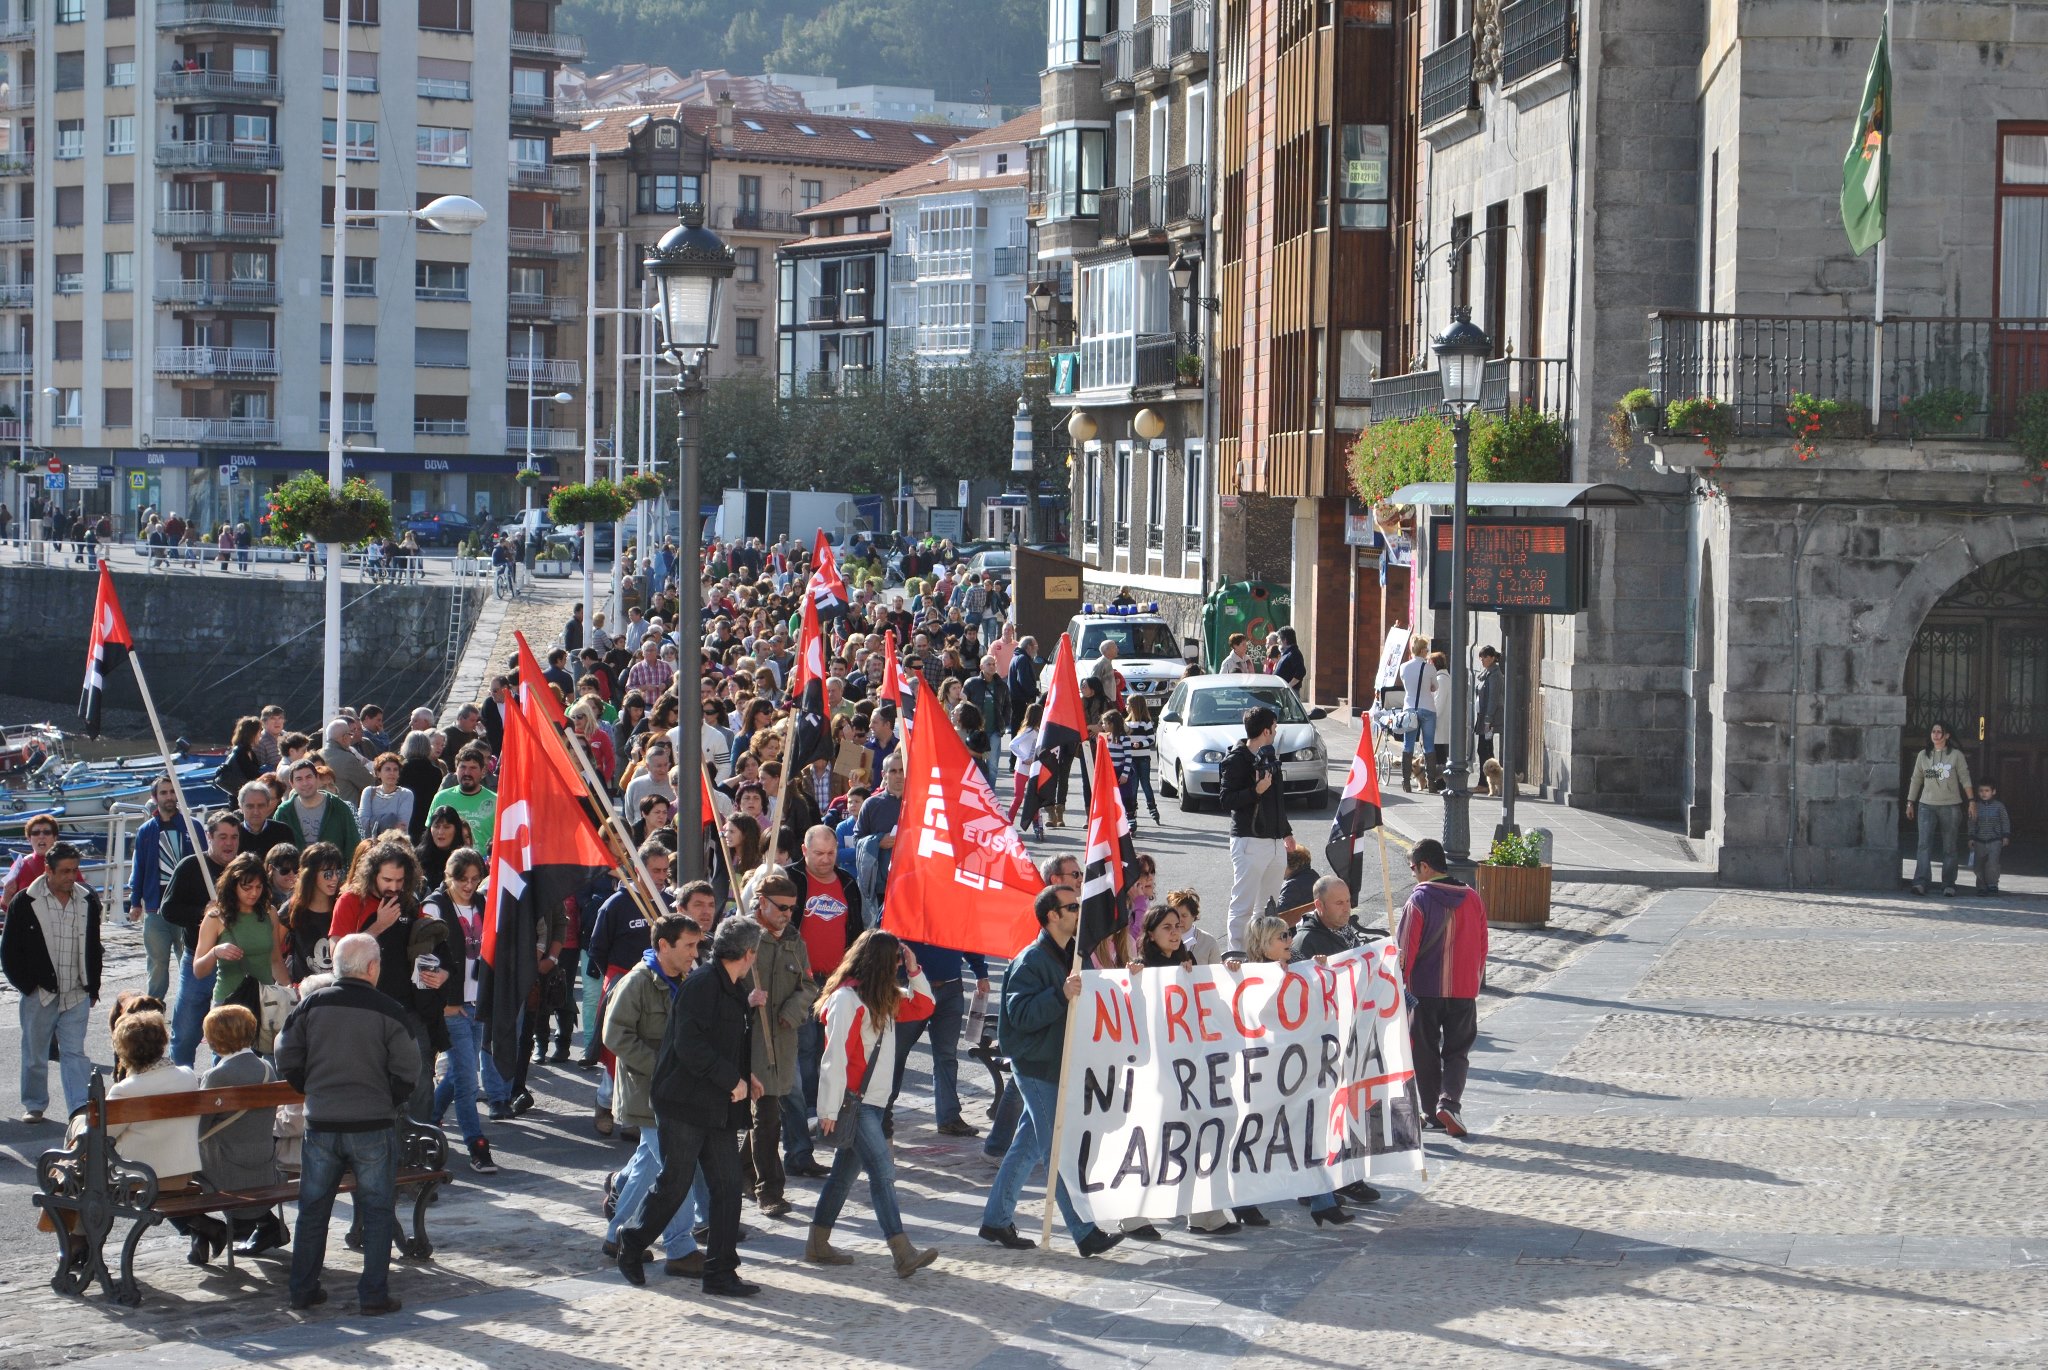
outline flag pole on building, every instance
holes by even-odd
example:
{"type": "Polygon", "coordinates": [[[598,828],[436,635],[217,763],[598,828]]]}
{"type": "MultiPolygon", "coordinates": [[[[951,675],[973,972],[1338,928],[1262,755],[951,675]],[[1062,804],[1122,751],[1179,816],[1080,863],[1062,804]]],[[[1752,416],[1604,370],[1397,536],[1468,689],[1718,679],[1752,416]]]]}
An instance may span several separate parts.
{"type": "Polygon", "coordinates": [[[1874,299],[1875,326],[1870,351],[1870,420],[1873,426],[1881,422],[1885,314],[1888,187],[1891,150],[1892,71],[1890,45],[1893,11],[1892,0],[1886,0],[1884,16],[1864,87],[1853,138],[1845,158],[1840,206],[1845,230],[1856,256],[1875,246],[1874,299]]]}

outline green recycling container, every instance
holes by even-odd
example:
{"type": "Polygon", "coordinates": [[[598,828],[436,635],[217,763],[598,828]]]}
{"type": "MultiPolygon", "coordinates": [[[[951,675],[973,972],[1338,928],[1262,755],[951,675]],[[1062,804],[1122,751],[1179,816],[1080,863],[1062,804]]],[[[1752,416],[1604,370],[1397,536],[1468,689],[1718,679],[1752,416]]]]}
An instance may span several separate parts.
{"type": "Polygon", "coordinates": [[[1247,580],[1219,586],[1206,600],[1202,616],[1203,638],[1202,651],[1205,670],[1214,672],[1220,668],[1232,634],[1242,632],[1251,640],[1255,656],[1263,652],[1265,635],[1290,623],[1291,601],[1287,587],[1265,581],[1247,580]]]}

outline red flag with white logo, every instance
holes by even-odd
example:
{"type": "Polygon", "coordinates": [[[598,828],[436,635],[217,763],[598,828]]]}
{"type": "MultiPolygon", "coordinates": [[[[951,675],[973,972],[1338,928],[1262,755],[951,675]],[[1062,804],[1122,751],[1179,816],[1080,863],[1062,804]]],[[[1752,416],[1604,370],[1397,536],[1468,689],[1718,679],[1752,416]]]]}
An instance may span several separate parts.
{"type": "Polygon", "coordinates": [[[846,586],[836,564],[836,555],[823,529],[818,529],[814,546],[813,567],[808,588],[821,616],[829,617],[845,611],[849,602],[846,586]]]}
{"type": "Polygon", "coordinates": [[[126,659],[133,646],[133,640],[113,586],[109,564],[103,560],[99,564],[99,579],[90,635],[88,659],[78,711],[89,735],[96,738],[101,730],[106,680],[126,659]]]}

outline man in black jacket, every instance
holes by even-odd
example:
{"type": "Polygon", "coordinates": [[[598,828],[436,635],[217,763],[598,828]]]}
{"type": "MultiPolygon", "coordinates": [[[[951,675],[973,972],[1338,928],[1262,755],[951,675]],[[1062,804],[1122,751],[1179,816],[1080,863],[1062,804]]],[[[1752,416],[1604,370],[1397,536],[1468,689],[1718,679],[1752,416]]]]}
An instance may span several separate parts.
{"type": "Polygon", "coordinates": [[[1242,714],[1246,737],[1225,756],[1219,771],[1219,800],[1231,817],[1230,847],[1232,884],[1227,924],[1227,949],[1234,954],[1242,950],[1245,930],[1251,918],[1264,911],[1268,901],[1278,897],[1285,878],[1286,840],[1292,833],[1284,810],[1284,791],[1275,745],[1277,718],[1272,710],[1257,705],[1242,714]]]}
{"type": "Polygon", "coordinates": [[[0,968],[20,995],[22,1122],[42,1124],[48,1104],[48,1061],[55,1044],[68,1111],[87,1103],[92,1066],[85,1045],[89,1014],[100,993],[103,954],[100,936],[101,908],[99,896],[78,881],[81,853],[74,845],[60,842],[48,848],[45,873],[28,884],[7,906],[4,930],[0,930],[0,968]]]}
{"type": "Polygon", "coordinates": [[[1299,696],[1304,688],[1307,672],[1304,656],[1298,645],[1296,630],[1291,627],[1284,627],[1278,630],[1281,644],[1281,652],[1273,668],[1273,673],[1281,678],[1299,696]]]}
{"type": "Polygon", "coordinates": [[[751,1009],[766,1001],[766,992],[743,987],[757,959],[760,926],[747,918],[732,918],[719,925],[713,940],[713,960],[686,978],[672,1007],[650,1084],[650,1105],[658,1120],[661,1172],[641,1211],[639,1224],[619,1232],[617,1266],[632,1285],[645,1284],[644,1256],[649,1244],[662,1233],[688,1193],[701,1164],[709,1193],[709,1231],[702,1286],[706,1294],[747,1297],[760,1288],[737,1277],[742,1178],[737,1135],[748,1124],[751,1102],[761,1097],[762,1085],[751,1073],[751,1009]]]}
{"type": "Polygon", "coordinates": [[[1000,773],[1001,740],[1013,721],[1011,693],[993,655],[981,657],[979,674],[965,685],[964,695],[981,713],[988,738],[988,751],[982,758],[991,780],[1000,773]]]}

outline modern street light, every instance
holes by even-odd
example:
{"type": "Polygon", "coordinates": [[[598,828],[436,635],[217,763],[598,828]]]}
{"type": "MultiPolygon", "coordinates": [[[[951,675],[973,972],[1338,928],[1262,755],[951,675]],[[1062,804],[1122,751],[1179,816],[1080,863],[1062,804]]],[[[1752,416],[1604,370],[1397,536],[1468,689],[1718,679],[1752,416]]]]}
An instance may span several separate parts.
{"type": "Polygon", "coordinates": [[[1470,461],[1470,416],[1481,400],[1485,366],[1493,348],[1487,334],[1470,320],[1470,308],[1456,308],[1452,326],[1432,341],[1432,349],[1438,359],[1444,405],[1454,419],[1454,485],[1452,519],[1452,563],[1450,653],[1452,675],[1449,762],[1445,778],[1442,842],[1453,865],[1464,865],[1470,858],[1469,779],[1471,738],[1469,669],[1467,665],[1468,609],[1466,522],[1470,461]]]}
{"type": "Polygon", "coordinates": [[[678,368],[675,390],[679,409],[678,456],[680,532],[678,562],[680,600],[677,629],[678,644],[679,751],[676,789],[682,883],[702,878],[704,874],[702,783],[688,778],[703,775],[701,696],[702,575],[700,569],[699,473],[691,405],[702,390],[704,368],[717,341],[723,287],[735,269],[735,254],[716,234],[704,227],[705,210],[699,202],[680,206],[680,221],[651,251],[643,266],[656,280],[667,351],[678,368]]]}

